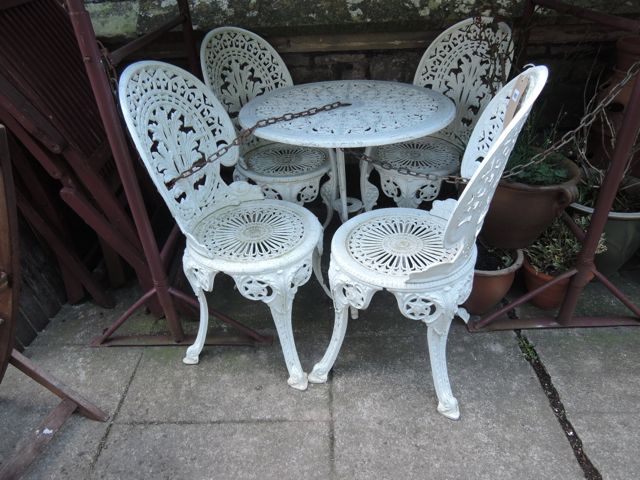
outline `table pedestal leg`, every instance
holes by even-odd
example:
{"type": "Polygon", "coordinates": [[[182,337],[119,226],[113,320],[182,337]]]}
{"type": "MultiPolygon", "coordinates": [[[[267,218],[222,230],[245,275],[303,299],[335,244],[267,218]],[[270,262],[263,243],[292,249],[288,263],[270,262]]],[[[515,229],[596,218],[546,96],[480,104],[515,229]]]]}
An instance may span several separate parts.
{"type": "Polygon", "coordinates": [[[348,218],[349,213],[358,212],[362,209],[362,203],[359,199],[347,197],[345,161],[344,149],[336,148],[338,149],[329,149],[330,156],[332,167],[331,174],[333,183],[332,186],[332,203],[333,209],[337,211],[343,224],[348,218]]]}

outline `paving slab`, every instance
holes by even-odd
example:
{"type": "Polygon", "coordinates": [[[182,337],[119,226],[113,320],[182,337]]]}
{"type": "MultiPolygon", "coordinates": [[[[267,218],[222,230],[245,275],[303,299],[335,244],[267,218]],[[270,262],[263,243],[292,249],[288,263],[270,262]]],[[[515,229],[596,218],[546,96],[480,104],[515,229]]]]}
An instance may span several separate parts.
{"type": "Polygon", "coordinates": [[[520,353],[513,332],[470,334],[457,322],[449,335],[448,362],[453,391],[460,403],[462,415],[458,422],[448,420],[436,412],[437,401],[432,382],[425,338],[412,336],[388,338],[346,338],[332,378],[335,432],[336,472],[338,478],[564,478],[582,478],[582,473],[531,368],[520,353]]]}
{"type": "Polygon", "coordinates": [[[250,423],[114,425],[94,470],[91,478],[100,479],[134,480],[141,479],[222,479],[265,480],[312,479],[325,480],[330,478],[330,429],[327,422],[262,422],[250,423]]]}
{"type": "Polygon", "coordinates": [[[630,472],[640,471],[640,459],[637,454],[640,443],[638,435],[640,428],[640,378],[637,373],[638,353],[640,349],[640,328],[632,327],[547,330],[533,330],[523,332],[534,345],[542,362],[547,369],[566,409],[567,415],[583,442],[586,453],[605,478],[629,478],[630,472]]]}
{"type": "MultiPolygon", "coordinates": [[[[631,311],[626,307],[614,296],[610,292],[604,285],[596,280],[592,280],[585,288],[579,299],[575,313],[576,316],[608,316],[606,315],[627,316],[632,315],[631,311]]],[[[640,301],[640,284],[627,275],[613,274],[608,277],[627,297],[637,302],[640,301]]],[[[517,315],[521,318],[530,318],[554,316],[558,310],[542,310],[528,303],[526,303],[516,308],[517,315]]],[[[508,298],[512,299],[516,298],[524,293],[523,285],[519,284],[509,292],[508,298]]]]}
{"type": "MultiPolygon", "coordinates": [[[[329,404],[329,389],[324,385],[311,385],[305,393],[287,386],[288,375],[280,346],[276,340],[273,345],[254,348],[248,347],[205,347],[199,365],[183,365],[182,360],[185,348],[163,347],[146,349],[116,422],[202,422],[240,420],[325,420],[330,419],[329,404]]],[[[320,342],[301,340],[296,342],[304,371],[309,371],[313,361],[321,357],[320,342]]]]}
{"type": "MultiPolygon", "coordinates": [[[[140,291],[136,285],[114,291],[116,307],[111,309],[99,307],[89,301],[75,305],[66,304],[49,324],[38,336],[31,345],[37,346],[70,345],[81,345],[86,346],[90,344],[91,340],[98,336],[124,313],[140,296],[140,291]]],[[[158,319],[141,308],[136,311],[123,325],[117,332],[117,335],[124,335],[147,334],[151,333],[157,323],[164,323],[164,320],[158,319]]]]}
{"type": "MultiPolygon", "coordinates": [[[[40,367],[111,415],[115,412],[125,392],[141,353],[138,349],[107,349],[57,345],[58,346],[30,346],[26,353],[40,367]]],[[[48,413],[59,403],[60,399],[10,365],[0,389],[0,463],[10,457],[28,434],[40,424],[48,413]]],[[[29,478],[83,478],[82,472],[86,470],[97,450],[108,424],[89,420],[75,413],[71,420],[66,423],[50,443],[44,455],[40,455],[29,471],[29,478]]]]}

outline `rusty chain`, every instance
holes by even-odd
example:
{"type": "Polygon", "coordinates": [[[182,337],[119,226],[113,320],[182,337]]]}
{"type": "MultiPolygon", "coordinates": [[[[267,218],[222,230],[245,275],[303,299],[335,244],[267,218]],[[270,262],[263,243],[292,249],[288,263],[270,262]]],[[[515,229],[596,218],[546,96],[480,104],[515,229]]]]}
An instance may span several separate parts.
{"type": "Polygon", "coordinates": [[[392,171],[399,174],[406,175],[417,178],[422,178],[431,181],[443,181],[443,182],[456,184],[467,183],[469,179],[460,176],[450,175],[441,176],[433,173],[423,173],[417,172],[406,167],[395,167],[389,162],[382,161],[363,153],[358,156],[358,160],[363,160],[380,167],[388,171],[392,171]]]}
{"type": "MultiPolygon", "coordinates": [[[[533,156],[530,161],[506,171],[501,178],[509,178],[522,173],[525,169],[542,162],[552,153],[565,146],[574,140],[576,133],[592,124],[600,113],[612,102],[624,86],[634,75],[640,71],[640,60],[628,69],[624,78],[610,90],[606,97],[591,111],[586,114],[581,120],[580,124],[572,130],[566,133],[556,142],[541,152],[533,156]]],[[[457,184],[468,182],[469,179],[460,176],[452,175],[441,176],[431,173],[419,173],[405,167],[395,167],[388,162],[385,162],[362,153],[358,158],[390,171],[418,178],[423,178],[430,181],[440,181],[457,184]]]]}
{"type": "Polygon", "coordinates": [[[620,82],[610,89],[606,97],[592,110],[583,116],[579,125],[572,130],[567,132],[556,142],[541,152],[533,156],[529,162],[523,164],[513,168],[503,174],[502,178],[508,178],[522,173],[525,169],[542,162],[554,152],[574,141],[578,132],[591,125],[604,110],[615,98],[622,89],[626,83],[640,71],[640,61],[637,61],[628,69],[625,76],[620,82]]]}
{"type": "Polygon", "coordinates": [[[280,122],[293,120],[298,118],[311,116],[322,112],[326,112],[343,107],[349,106],[352,104],[338,101],[318,107],[314,107],[300,112],[286,113],[280,116],[258,120],[254,125],[249,128],[242,130],[231,143],[222,147],[206,158],[202,158],[193,163],[189,168],[165,183],[166,187],[171,190],[178,180],[187,178],[200,170],[210,163],[213,163],[224,155],[232,148],[246,142],[253,134],[256,129],[275,124],[280,122]]]}

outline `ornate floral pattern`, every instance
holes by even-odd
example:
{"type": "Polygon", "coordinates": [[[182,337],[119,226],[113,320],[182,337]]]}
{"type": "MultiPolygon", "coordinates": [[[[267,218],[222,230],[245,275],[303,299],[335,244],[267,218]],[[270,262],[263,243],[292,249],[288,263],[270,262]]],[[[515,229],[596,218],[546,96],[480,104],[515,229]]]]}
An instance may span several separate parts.
{"type": "Polygon", "coordinates": [[[470,252],[474,247],[475,239],[481,228],[495,190],[520,132],[529,114],[535,100],[546,82],[547,72],[546,67],[534,67],[524,72],[504,86],[484,111],[472,136],[475,143],[464,154],[462,172],[473,173],[470,181],[465,188],[447,225],[445,241],[449,243],[463,242],[463,252],[470,252]],[[503,123],[505,108],[517,82],[520,77],[528,78],[528,86],[521,100],[520,109],[510,124],[506,126],[498,133],[499,125],[503,123]],[[492,144],[487,144],[487,138],[495,138],[492,144]],[[481,163],[477,162],[477,158],[482,158],[481,163]]]}
{"type": "MultiPolygon", "coordinates": [[[[344,80],[298,85],[265,97],[246,113],[249,124],[254,119],[267,118],[293,111],[301,111],[339,101],[351,104],[354,108],[347,106],[312,116],[301,117],[291,121],[278,123],[278,137],[296,139],[294,143],[304,145],[312,143],[317,146],[336,147],[349,147],[386,144],[415,130],[417,126],[425,132],[438,130],[440,125],[445,125],[453,113],[451,103],[440,94],[404,84],[393,82],[344,80]]],[[[270,126],[261,130],[266,133],[270,126]]]]}
{"type": "Polygon", "coordinates": [[[219,161],[209,164],[194,175],[176,182],[172,189],[167,186],[168,182],[190,167],[198,160],[206,159],[221,147],[230,144],[235,137],[234,129],[223,110],[194,77],[182,75],[174,67],[154,64],[154,68],[138,68],[121,91],[120,100],[130,120],[130,127],[135,131],[134,140],[157,188],[165,200],[173,215],[184,230],[190,230],[192,223],[216,208],[216,202],[224,198],[227,186],[219,176],[219,164],[234,164],[237,157],[237,149],[233,148],[219,161]]]}
{"type": "MultiPolygon", "coordinates": [[[[291,77],[281,57],[264,39],[253,33],[237,27],[220,27],[209,32],[203,42],[201,50],[201,62],[206,82],[223,104],[239,131],[238,115],[241,108],[252,99],[272,90],[292,85],[291,77]]],[[[265,142],[254,136],[242,147],[244,161],[235,170],[243,170],[237,175],[251,180],[262,187],[267,198],[281,199],[301,204],[315,200],[321,179],[330,167],[328,155],[323,150],[265,142]],[[316,195],[310,195],[315,187],[316,195]],[[306,175],[304,179],[297,178],[306,175]]]]}
{"type": "Polygon", "coordinates": [[[456,116],[451,125],[436,134],[464,148],[473,129],[479,114],[505,80],[509,73],[513,47],[511,41],[511,30],[505,23],[494,23],[492,18],[482,17],[479,22],[472,18],[460,22],[446,30],[430,44],[422,58],[416,72],[413,84],[433,89],[446,95],[456,103],[456,116]]]}
{"type": "Polygon", "coordinates": [[[215,213],[196,225],[193,234],[198,241],[218,257],[234,261],[242,261],[263,260],[280,256],[285,252],[290,251],[299,245],[304,235],[304,221],[301,216],[292,210],[281,206],[263,205],[253,203],[245,206],[241,205],[233,209],[226,209],[215,213]]]}

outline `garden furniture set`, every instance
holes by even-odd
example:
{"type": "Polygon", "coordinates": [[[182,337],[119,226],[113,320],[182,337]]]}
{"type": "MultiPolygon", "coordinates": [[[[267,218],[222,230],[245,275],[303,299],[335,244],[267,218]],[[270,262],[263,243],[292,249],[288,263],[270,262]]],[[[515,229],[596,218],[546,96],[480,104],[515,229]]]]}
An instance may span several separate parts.
{"type": "MultiPolygon", "coordinates": [[[[231,275],[244,298],[264,301],[271,310],[289,374],[288,385],[303,391],[311,383],[325,382],[343,341],[349,309],[353,317],[367,307],[374,293],[385,288],[395,295],[402,315],[427,324],[429,349],[439,412],[451,419],[459,418],[459,408],[448,381],[445,352],[448,331],[455,314],[468,321],[468,313],[460,307],[470,292],[476,253],[475,240],[512,147],[548,75],[545,67],[529,68],[492,96],[502,82],[485,83],[490,69],[509,71],[509,30],[502,26],[492,32],[490,42],[498,42],[507,59],[499,67],[490,67],[473,56],[474,45],[465,46],[461,28],[479,28],[480,23],[468,20],[446,31],[427,52],[416,77],[416,85],[366,80],[349,80],[293,85],[283,61],[265,41],[253,33],[230,26],[210,31],[202,45],[201,60],[206,84],[180,68],[158,61],[139,61],[124,69],[119,82],[119,101],[129,133],[155,185],[187,240],[183,261],[184,272],[200,303],[200,325],[195,343],[187,349],[184,363],[197,364],[207,331],[209,313],[205,293],[213,290],[215,276],[220,272],[231,275]],[[404,207],[372,210],[379,193],[369,181],[367,160],[361,161],[361,199],[347,199],[344,148],[365,147],[368,156],[384,145],[387,158],[407,155],[421,172],[433,167],[428,178],[437,183],[426,196],[424,185],[394,197],[398,204],[417,207],[422,200],[433,200],[439,191],[439,177],[460,169],[460,158],[469,180],[459,199],[435,200],[430,211],[404,207]],[[325,355],[308,376],[302,369],[294,343],[291,314],[295,293],[313,274],[334,302],[336,324],[325,355]],[[316,198],[319,192],[328,210],[326,226],[336,208],[343,223],[332,238],[328,289],[325,285],[320,266],[324,230],[317,218],[302,205],[316,198]],[[445,61],[455,59],[437,72],[438,82],[425,80],[429,62],[445,61]],[[235,165],[234,181],[226,184],[221,170],[235,165]],[[325,174],[330,179],[319,187],[325,174]]],[[[471,34],[470,43],[486,42],[471,34]]]]}

